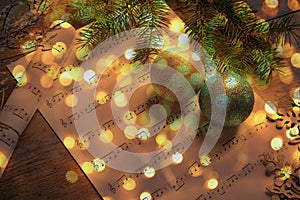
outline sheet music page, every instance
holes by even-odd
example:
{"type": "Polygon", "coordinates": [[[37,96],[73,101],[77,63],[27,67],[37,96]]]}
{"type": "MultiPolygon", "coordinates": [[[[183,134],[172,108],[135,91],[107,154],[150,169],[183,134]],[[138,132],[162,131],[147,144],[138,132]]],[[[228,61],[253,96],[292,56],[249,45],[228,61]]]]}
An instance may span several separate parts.
{"type": "MultiPolygon", "coordinates": [[[[123,199],[134,200],[139,199],[143,200],[158,199],[166,200],[173,199],[177,200],[186,199],[200,200],[219,199],[271,199],[266,193],[266,187],[273,185],[273,177],[265,175],[265,162],[267,155],[277,156],[283,154],[292,156],[285,158],[293,162],[292,150],[287,143],[287,139],[283,139],[283,146],[276,151],[271,148],[270,141],[277,136],[284,138],[285,131],[280,131],[271,123],[266,120],[265,103],[259,96],[255,94],[255,103],[253,111],[247,120],[235,128],[224,128],[220,137],[213,149],[205,156],[199,158],[199,151],[206,135],[210,128],[210,123],[200,114],[199,120],[194,120],[200,112],[197,95],[181,104],[166,101],[163,95],[159,95],[155,89],[149,70],[149,65],[143,65],[130,59],[136,38],[135,32],[129,32],[122,37],[114,37],[104,42],[90,53],[86,50],[79,48],[81,44],[75,44],[64,65],[64,70],[60,70],[60,78],[54,81],[52,86],[39,108],[39,110],[56,133],[100,194],[106,200],[116,200],[123,199]],[[180,132],[184,132],[179,139],[175,136],[180,132]],[[126,155],[138,155],[142,157],[131,157],[126,155]]],[[[171,41],[168,45],[174,47],[178,41],[178,34],[163,35],[171,41]]],[[[201,65],[201,61],[195,59],[191,61],[193,65],[201,65]]],[[[194,57],[192,49],[188,57],[194,57]]]]}

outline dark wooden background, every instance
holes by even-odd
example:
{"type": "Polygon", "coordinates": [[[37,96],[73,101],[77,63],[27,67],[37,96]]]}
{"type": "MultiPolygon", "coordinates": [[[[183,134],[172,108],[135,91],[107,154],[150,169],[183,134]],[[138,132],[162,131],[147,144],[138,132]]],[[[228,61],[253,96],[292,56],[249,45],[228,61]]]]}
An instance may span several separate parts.
{"type": "MultiPolygon", "coordinates": [[[[0,181],[0,200],[9,199],[100,199],[100,197],[66,149],[38,111],[34,116],[29,125],[21,137],[10,161],[0,181]],[[74,183],[68,182],[65,177],[66,171],[73,170],[78,174],[78,181],[74,183]]],[[[254,86],[255,91],[266,101],[271,100],[275,102],[278,106],[289,110],[292,101],[289,93],[292,88],[300,86],[299,81],[300,70],[292,67],[294,78],[293,83],[287,84],[283,84],[278,77],[274,77],[270,85],[265,90],[259,90],[254,86]]],[[[0,37],[2,41],[0,48],[0,80],[4,80],[9,74],[5,72],[5,65],[21,54],[17,49],[12,49],[5,47],[3,40],[9,36],[9,33],[4,33],[2,26],[0,37]],[[16,57],[8,59],[13,55],[16,57]]],[[[17,4],[12,13],[4,17],[9,17],[13,19],[24,14],[24,5],[28,3],[26,1],[0,0],[0,10],[11,3],[17,4]],[[25,2],[23,5],[17,2],[25,2]]],[[[168,3],[173,9],[180,8],[181,4],[175,0],[173,1],[169,0],[168,3]]],[[[262,1],[248,1],[259,11],[262,1]]],[[[288,1],[280,1],[282,12],[289,12],[286,5],[288,1]]],[[[12,90],[14,83],[12,81],[6,84],[7,87],[6,92],[7,93],[12,90]]],[[[30,30],[39,27],[38,22],[28,29],[30,30]]],[[[183,14],[180,9],[176,11],[179,16],[183,14]]],[[[0,21],[0,25],[3,26],[3,17],[0,21]]],[[[48,24],[41,24],[45,26],[48,24]]],[[[9,96],[6,94],[5,97],[9,96]]]]}

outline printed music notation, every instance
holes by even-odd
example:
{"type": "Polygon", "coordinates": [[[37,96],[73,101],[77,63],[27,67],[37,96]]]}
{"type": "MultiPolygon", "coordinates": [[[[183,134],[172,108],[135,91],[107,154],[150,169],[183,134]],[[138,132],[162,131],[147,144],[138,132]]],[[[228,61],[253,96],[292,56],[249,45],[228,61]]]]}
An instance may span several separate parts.
{"type": "MultiPolygon", "coordinates": [[[[266,122],[262,122],[254,126],[254,128],[244,134],[230,138],[230,139],[221,145],[221,147],[207,156],[209,164],[209,166],[213,166],[214,163],[218,161],[221,162],[221,158],[227,155],[234,150],[242,146],[246,142],[253,138],[255,133],[259,134],[261,130],[267,127],[266,122]]],[[[221,185],[216,191],[209,192],[205,195],[201,194],[196,200],[209,200],[214,198],[218,194],[225,194],[225,189],[234,185],[238,180],[242,176],[246,176],[253,170],[255,165],[249,163],[244,167],[243,167],[242,171],[237,174],[239,175],[234,175],[228,179],[226,183],[225,183],[227,187],[221,185]]],[[[183,184],[179,189],[184,185],[184,182],[189,182],[188,180],[192,178],[196,174],[200,172],[203,168],[200,163],[196,160],[187,168],[187,172],[177,177],[174,181],[179,178],[183,184]]],[[[173,188],[166,189],[165,186],[165,185],[151,193],[153,200],[159,199],[161,197],[165,195],[169,192],[173,190],[173,188]],[[165,189],[161,189],[161,188],[165,188],[165,189]]],[[[261,159],[262,155],[259,155],[258,163],[262,163],[261,159]]]]}

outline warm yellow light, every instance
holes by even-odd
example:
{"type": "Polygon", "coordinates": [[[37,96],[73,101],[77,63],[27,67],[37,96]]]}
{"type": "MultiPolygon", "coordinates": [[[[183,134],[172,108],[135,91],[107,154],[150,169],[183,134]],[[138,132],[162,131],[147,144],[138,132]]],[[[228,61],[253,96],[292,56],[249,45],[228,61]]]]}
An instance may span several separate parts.
{"type": "Polygon", "coordinates": [[[70,85],[72,82],[72,77],[70,73],[66,71],[62,73],[59,78],[59,81],[61,85],[66,86],[70,85]]]}
{"type": "Polygon", "coordinates": [[[53,64],[53,66],[52,64],[48,70],[47,75],[53,79],[57,78],[57,76],[59,72],[60,66],[56,64],[53,64]]]}
{"type": "Polygon", "coordinates": [[[41,61],[45,64],[47,65],[51,65],[54,61],[54,57],[52,53],[50,52],[52,51],[46,51],[42,53],[41,57],[41,61]]]}
{"type": "Polygon", "coordinates": [[[267,103],[266,101],[264,108],[265,106],[265,111],[269,114],[276,114],[277,109],[273,102],[272,101],[268,101],[267,103]]]}
{"type": "Polygon", "coordinates": [[[113,200],[113,198],[108,196],[104,197],[103,196],[103,200],[113,200]]]}
{"type": "Polygon", "coordinates": [[[141,192],[140,199],[141,200],[152,200],[152,198],[151,194],[147,192],[143,192],[142,194],[141,192]]]}
{"type": "Polygon", "coordinates": [[[171,31],[176,32],[182,32],[185,26],[182,20],[181,20],[177,18],[176,18],[172,20],[171,21],[169,27],[171,31]]]}
{"type": "Polygon", "coordinates": [[[27,78],[27,73],[25,72],[18,72],[15,76],[15,78],[18,84],[16,84],[20,87],[26,85],[27,81],[28,81],[27,78]]]}
{"type": "Polygon", "coordinates": [[[52,52],[53,56],[60,59],[67,51],[67,47],[65,43],[61,42],[56,42],[52,47],[52,52]]]}
{"type": "Polygon", "coordinates": [[[291,57],[291,63],[294,67],[299,68],[300,68],[300,53],[296,53],[292,55],[294,56],[291,57]]]}
{"type": "Polygon", "coordinates": [[[136,53],[133,49],[129,49],[125,51],[125,58],[129,60],[133,60],[135,58],[136,54],[136,53]]]}
{"type": "Polygon", "coordinates": [[[133,65],[130,64],[123,64],[121,70],[121,74],[117,77],[117,81],[119,81],[124,78],[124,75],[128,74],[131,70],[131,66],[133,65]]]}
{"type": "Polygon", "coordinates": [[[296,150],[294,151],[292,156],[295,161],[298,162],[300,161],[300,151],[298,150],[296,150]]]}
{"type": "Polygon", "coordinates": [[[299,4],[298,0],[288,0],[288,7],[293,11],[298,10],[300,8],[300,4],[299,4]]]}
{"type": "Polygon", "coordinates": [[[289,166],[284,166],[280,171],[279,177],[283,180],[289,179],[291,174],[293,174],[293,169],[289,166]]]}
{"type": "Polygon", "coordinates": [[[81,61],[85,60],[88,56],[90,52],[90,49],[86,47],[81,47],[77,49],[76,54],[77,59],[81,61]]]}
{"type": "Polygon", "coordinates": [[[68,95],[65,99],[65,104],[69,107],[73,107],[77,105],[78,101],[78,97],[75,95],[68,95]]]}
{"type": "Polygon", "coordinates": [[[129,178],[124,182],[123,187],[124,189],[130,191],[135,189],[136,185],[136,183],[132,178],[129,178]]]}
{"type": "Polygon", "coordinates": [[[167,139],[166,140],[164,144],[163,143],[163,148],[164,150],[169,151],[172,149],[173,145],[171,141],[167,139]]]}
{"type": "Polygon", "coordinates": [[[80,67],[74,67],[70,72],[71,75],[73,80],[76,81],[81,81],[83,78],[84,73],[84,69],[83,69],[80,67]]]}
{"type": "Polygon", "coordinates": [[[146,167],[144,170],[144,176],[148,178],[151,178],[155,176],[155,169],[152,167],[146,167]]]}
{"type": "Polygon", "coordinates": [[[177,152],[176,153],[172,155],[172,160],[175,164],[179,164],[182,163],[183,159],[183,155],[181,153],[177,152]]]}
{"type": "Polygon", "coordinates": [[[127,105],[127,100],[126,96],[123,92],[119,91],[116,91],[113,95],[113,99],[115,103],[118,107],[123,107],[127,105]]]}
{"type": "Polygon", "coordinates": [[[181,119],[179,118],[177,119],[175,119],[174,122],[169,125],[171,130],[174,131],[176,131],[180,129],[181,125],[181,119]]]}
{"type": "Polygon", "coordinates": [[[6,165],[7,161],[7,157],[0,151],[0,168],[4,168],[6,165]]]}
{"type": "Polygon", "coordinates": [[[73,183],[77,182],[78,178],[78,176],[76,172],[72,170],[70,170],[66,172],[65,177],[68,182],[73,183]]]}
{"type": "Polygon", "coordinates": [[[45,88],[50,88],[53,84],[53,79],[47,74],[45,74],[41,76],[40,81],[41,86],[45,88]]]}
{"type": "Polygon", "coordinates": [[[89,174],[91,174],[92,173],[94,169],[93,166],[91,162],[85,162],[82,164],[82,168],[84,172],[84,173],[89,174]]]}
{"type": "Polygon", "coordinates": [[[110,98],[107,94],[106,92],[101,91],[97,93],[96,97],[96,101],[100,104],[104,104],[108,102],[110,98]]]}
{"type": "Polygon", "coordinates": [[[277,8],[279,3],[278,4],[278,0],[265,0],[265,2],[268,7],[274,9],[272,8],[277,8]]]}
{"type": "Polygon", "coordinates": [[[103,160],[99,158],[95,158],[92,162],[93,168],[98,172],[100,172],[104,170],[106,166],[104,160],[103,160]]]}
{"type": "Polygon", "coordinates": [[[88,70],[84,72],[83,79],[84,79],[86,83],[91,84],[96,81],[96,75],[95,77],[96,73],[92,70],[88,70]]]}
{"type": "Polygon", "coordinates": [[[200,162],[202,166],[209,166],[211,163],[211,158],[207,155],[205,156],[204,156],[200,158],[200,162]]]}
{"type": "Polygon", "coordinates": [[[297,126],[294,127],[287,130],[286,131],[286,135],[288,139],[292,139],[298,135],[299,134],[299,130],[297,126]]]}
{"type": "Polygon", "coordinates": [[[260,110],[262,111],[257,111],[254,115],[254,124],[253,125],[261,123],[265,121],[266,121],[266,115],[265,111],[260,110]]]}
{"type": "Polygon", "coordinates": [[[102,132],[101,130],[100,136],[100,140],[105,143],[111,143],[113,140],[113,133],[109,130],[103,130],[102,132]]]}
{"type": "Polygon", "coordinates": [[[166,142],[167,138],[165,134],[166,133],[159,133],[159,135],[158,133],[156,137],[155,140],[156,138],[156,143],[160,146],[164,144],[166,142]]]}
{"type": "Polygon", "coordinates": [[[131,125],[131,124],[135,124],[136,120],[137,122],[137,117],[135,113],[130,111],[126,113],[123,115],[123,120],[126,124],[131,125]]]}
{"type": "Polygon", "coordinates": [[[271,143],[271,147],[273,150],[277,150],[276,151],[281,149],[283,146],[283,140],[280,136],[276,136],[278,137],[275,137],[272,139],[270,145],[271,143]]]}
{"type": "Polygon", "coordinates": [[[125,137],[129,139],[134,139],[136,136],[138,132],[137,128],[134,126],[127,126],[124,131],[125,137]]]}
{"type": "Polygon", "coordinates": [[[112,55],[108,56],[105,60],[106,66],[109,66],[113,64],[116,66],[119,64],[119,60],[115,55],[112,55]]]}
{"type": "Polygon", "coordinates": [[[63,22],[59,25],[63,28],[67,29],[73,26],[69,23],[64,21],[65,22],[63,22]]]}
{"type": "Polygon", "coordinates": [[[19,73],[25,73],[25,67],[22,65],[16,65],[13,69],[12,73],[14,77],[19,73]]]}
{"type": "Polygon", "coordinates": [[[140,128],[142,129],[139,129],[137,136],[139,138],[142,140],[146,140],[150,137],[150,133],[149,129],[145,128],[140,128]]]}
{"type": "Polygon", "coordinates": [[[207,181],[207,185],[208,189],[214,190],[213,189],[217,188],[218,184],[218,180],[214,178],[211,179],[210,179],[207,181]]]}
{"type": "Polygon", "coordinates": [[[75,145],[75,140],[71,137],[66,137],[63,142],[67,149],[72,149],[75,145]]]}

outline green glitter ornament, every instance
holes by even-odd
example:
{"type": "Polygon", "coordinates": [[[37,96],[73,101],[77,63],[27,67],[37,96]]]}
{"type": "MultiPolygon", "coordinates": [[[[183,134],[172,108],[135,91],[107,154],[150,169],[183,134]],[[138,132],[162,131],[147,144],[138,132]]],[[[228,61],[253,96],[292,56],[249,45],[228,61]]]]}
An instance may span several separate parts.
{"type": "Polygon", "coordinates": [[[208,88],[206,84],[204,84],[200,91],[199,100],[201,110],[204,116],[209,119],[211,118],[211,110],[212,106],[218,106],[216,107],[226,108],[226,116],[224,126],[229,127],[233,127],[237,126],[245,120],[246,120],[252,111],[254,104],[254,96],[253,91],[250,85],[245,78],[235,73],[231,72],[222,74],[222,78],[226,94],[220,93],[218,96],[218,91],[213,91],[217,93],[216,95],[216,99],[211,102],[210,94],[208,88]]]}

